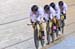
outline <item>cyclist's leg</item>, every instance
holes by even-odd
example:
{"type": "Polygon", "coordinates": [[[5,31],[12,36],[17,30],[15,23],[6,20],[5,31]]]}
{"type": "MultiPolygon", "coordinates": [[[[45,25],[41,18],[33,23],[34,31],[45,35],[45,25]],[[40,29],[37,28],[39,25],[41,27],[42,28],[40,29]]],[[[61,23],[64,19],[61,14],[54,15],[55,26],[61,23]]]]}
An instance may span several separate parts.
{"type": "Polygon", "coordinates": [[[54,42],[54,35],[52,27],[53,23],[53,21],[51,19],[49,26],[50,24],[50,33],[51,31],[50,35],[52,39],[52,42],[54,42]]]}
{"type": "Polygon", "coordinates": [[[53,43],[54,41],[54,33],[53,32],[49,35],[51,35],[52,41],[53,43]]]}
{"type": "Polygon", "coordinates": [[[44,27],[42,23],[40,25],[39,23],[40,32],[42,36],[42,39],[46,38],[43,36],[45,36],[44,31],[44,27]]]}
{"type": "Polygon", "coordinates": [[[66,20],[66,13],[63,14],[64,18],[63,22],[65,23],[64,20],[66,20]]]}
{"type": "Polygon", "coordinates": [[[64,15],[64,19],[66,19],[66,14],[62,14],[64,15]]]}
{"type": "Polygon", "coordinates": [[[56,20],[56,26],[57,26],[57,29],[56,29],[56,37],[58,37],[58,31],[60,31],[60,24],[58,19],[56,20]],[[59,29],[59,30],[58,29],[59,29]]]}
{"type": "Polygon", "coordinates": [[[58,30],[61,31],[60,26],[60,20],[57,21],[58,30]]]}
{"type": "Polygon", "coordinates": [[[47,44],[51,43],[50,42],[50,33],[49,35],[50,29],[49,22],[46,23],[46,28],[47,40],[47,44]]]}
{"type": "Polygon", "coordinates": [[[40,36],[41,45],[44,46],[44,41],[45,37],[44,32],[44,27],[42,23],[40,24],[39,25],[40,32],[38,33],[42,36],[40,36]]]}
{"type": "Polygon", "coordinates": [[[64,26],[65,26],[66,14],[62,14],[64,15],[64,21],[63,19],[64,26]]]}
{"type": "Polygon", "coordinates": [[[52,20],[49,22],[49,26],[51,30],[51,28],[53,23],[52,20]]]}
{"type": "Polygon", "coordinates": [[[60,36],[62,34],[61,29],[61,20],[59,18],[58,23],[58,35],[60,36]]]}

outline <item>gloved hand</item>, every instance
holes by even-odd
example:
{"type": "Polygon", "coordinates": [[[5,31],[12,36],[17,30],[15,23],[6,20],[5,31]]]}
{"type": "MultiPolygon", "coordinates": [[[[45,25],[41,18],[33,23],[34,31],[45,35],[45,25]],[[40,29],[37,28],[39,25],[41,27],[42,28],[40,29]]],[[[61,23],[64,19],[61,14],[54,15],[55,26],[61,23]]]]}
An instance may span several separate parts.
{"type": "Polygon", "coordinates": [[[63,16],[64,14],[64,19],[66,19],[66,14],[62,12],[61,13],[63,16]]]}

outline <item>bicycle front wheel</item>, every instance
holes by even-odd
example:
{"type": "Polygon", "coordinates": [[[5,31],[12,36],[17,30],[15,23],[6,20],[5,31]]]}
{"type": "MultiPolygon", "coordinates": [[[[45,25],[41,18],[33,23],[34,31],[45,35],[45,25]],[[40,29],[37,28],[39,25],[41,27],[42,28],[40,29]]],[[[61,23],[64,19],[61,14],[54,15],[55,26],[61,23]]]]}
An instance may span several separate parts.
{"type": "Polygon", "coordinates": [[[36,49],[38,49],[39,45],[38,33],[38,29],[35,29],[34,32],[34,41],[36,49]]]}

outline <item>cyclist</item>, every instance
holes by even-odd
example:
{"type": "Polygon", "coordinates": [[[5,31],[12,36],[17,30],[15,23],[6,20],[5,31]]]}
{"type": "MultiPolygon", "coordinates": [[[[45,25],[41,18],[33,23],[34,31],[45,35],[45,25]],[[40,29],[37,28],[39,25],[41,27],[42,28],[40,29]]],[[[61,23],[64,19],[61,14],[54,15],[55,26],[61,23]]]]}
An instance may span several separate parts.
{"type": "MultiPolygon", "coordinates": [[[[66,20],[66,11],[67,11],[67,4],[64,2],[63,1],[59,1],[56,5],[60,9],[60,19],[62,20],[63,19],[63,23],[64,23],[63,26],[65,26],[65,23],[64,20],[66,20]],[[64,17],[61,17],[63,15],[64,17]]],[[[62,31],[63,34],[63,31],[62,31]]],[[[62,27],[62,26],[60,25],[62,27]]],[[[61,23],[60,24],[61,24],[61,23]]]]}
{"type": "MultiPolygon", "coordinates": [[[[32,24],[33,30],[35,29],[36,23],[38,23],[40,30],[38,31],[40,31],[42,35],[42,39],[44,39],[44,30],[42,22],[43,13],[42,9],[37,6],[38,5],[33,5],[31,8],[30,16],[30,20],[32,24]]],[[[39,39],[41,38],[40,36],[39,39]]]]}
{"type": "Polygon", "coordinates": [[[66,17],[67,5],[65,2],[61,1],[60,0],[57,4],[57,6],[58,6],[60,10],[60,14],[63,14],[64,15],[64,19],[66,19],[66,17]]]}
{"type": "MultiPolygon", "coordinates": [[[[60,32],[60,10],[53,1],[52,3],[51,1],[50,6],[55,10],[57,22],[57,26],[59,30],[59,34],[60,32]]],[[[58,34],[57,33],[57,35],[58,35],[58,34]]]]}
{"type": "Polygon", "coordinates": [[[50,34],[52,38],[52,42],[53,41],[53,37],[54,39],[52,32],[51,34],[51,30],[47,28],[50,27],[51,28],[50,24],[51,20],[55,14],[55,12],[52,7],[48,6],[50,5],[45,5],[44,8],[44,19],[46,23],[46,27],[47,37],[47,44],[51,43],[50,42],[50,34]],[[50,30],[50,31],[49,32],[49,30],[50,30]]]}

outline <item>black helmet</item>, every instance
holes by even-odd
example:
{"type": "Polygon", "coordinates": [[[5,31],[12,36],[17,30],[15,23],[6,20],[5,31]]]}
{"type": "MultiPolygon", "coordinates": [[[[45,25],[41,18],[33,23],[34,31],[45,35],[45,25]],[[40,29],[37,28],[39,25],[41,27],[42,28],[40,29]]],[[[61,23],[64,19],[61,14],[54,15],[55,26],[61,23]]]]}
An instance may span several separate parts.
{"type": "Polygon", "coordinates": [[[36,11],[34,12],[38,11],[38,6],[37,5],[33,5],[31,8],[31,11],[36,11]]]}
{"type": "Polygon", "coordinates": [[[44,8],[45,11],[49,11],[50,8],[49,5],[45,5],[44,8]]]}
{"type": "Polygon", "coordinates": [[[49,4],[51,5],[50,6],[55,9],[55,3],[53,2],[49,4]]]}
{"type": "Polygon", "coordinates": [[[59,6],[63,6],[63,1],[60,1],[58,2],[59,6]]]}

